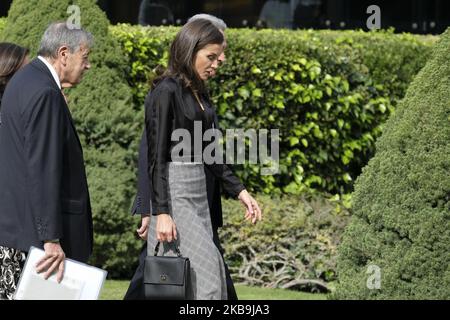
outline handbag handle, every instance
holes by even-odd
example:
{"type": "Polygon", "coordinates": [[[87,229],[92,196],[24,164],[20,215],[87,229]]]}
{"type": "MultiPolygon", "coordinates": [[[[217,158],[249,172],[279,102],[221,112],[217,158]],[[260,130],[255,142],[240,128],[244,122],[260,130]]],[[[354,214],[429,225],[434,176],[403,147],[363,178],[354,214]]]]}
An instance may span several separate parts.
{"type": "MultiPolygon", "coordinates": [[[[158,241],[155,247],[154,254],[154,256],[157,256],[159,251],[160,241],[158,241]]],[[[175,247],[177,256],[180,257],[182,257],[181,253],[177,244],[174,242],[175,247]]]]}

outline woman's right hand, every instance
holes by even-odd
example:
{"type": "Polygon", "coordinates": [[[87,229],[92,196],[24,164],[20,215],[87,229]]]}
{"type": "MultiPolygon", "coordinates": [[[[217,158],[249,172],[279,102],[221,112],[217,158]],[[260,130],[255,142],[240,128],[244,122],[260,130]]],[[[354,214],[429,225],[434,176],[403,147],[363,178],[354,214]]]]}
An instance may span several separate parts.
{"type": "Polygon", "coordinates": [[[157,215],[156,230],[157,236],[157,240],[161,242],[172,242],[172,241],[177,239],[177,235],[176,226],[172,218],[169,214],[165,213],[160,213],[162,214],[157,215]]]}

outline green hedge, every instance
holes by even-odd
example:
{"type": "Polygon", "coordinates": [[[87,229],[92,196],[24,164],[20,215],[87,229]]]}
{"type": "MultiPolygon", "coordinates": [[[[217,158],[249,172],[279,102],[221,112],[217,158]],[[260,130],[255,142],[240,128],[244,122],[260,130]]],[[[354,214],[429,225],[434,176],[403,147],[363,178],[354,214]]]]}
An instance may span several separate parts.
{"type": "MultiPolygon", "coordinates": [[[[433,38],[425,38],[406,34],[398,35],[388,32],[368,33],[360,31],[293,31],[240,29],[226,31],[229,45],[226,62],[210,85],[212,96],[224,128],[280,129],[280,174],[275,176],[261,176],[259,165],[236,166],[236,171],[250,189],[260,192],[273,193],[287,192],[297,194],[311,188],[332,193],[343,193],[351,191],[353,182],[374,152],[374,142],[381,132],[381,125],[389,116],[411,80],[425,63],[433,38]]],[[[144,97],[149,87],[148,83],[154,77],[153,70],[158,64],[165,65],[167,60],[167,49],[178,28],[156,27],[152,28],[126,25],[118,25],[111,28],[130,61],[128,76],[128,81],[133,89],[135,103],[142,116],[144,97]]]]}
{"type": "MultiPolygon", "coordinates": [[[[322,31],[260,31],[240,29],[227,31],[228,42],[227,61],[210,85],[213,101],[218,108],[223,128],[279,128],[281,132],[281,174],[277,176],[260,176],[258,166],[238,167],[236,171],[248,187],[256,191],[274,194],[285,192],[296,194],[313,189],[329,192],[348,192],[352,187],[352,181],[374,152],[374,141],[380,134],[382,125],[403,95],[408,84],[424,64],[434,39],[408,35],[396,35],[390,32],[370,33],[355,31],[342,32],[322,31]]],[[[285,258],[300,265],[302,277],[319,280],[307,283],[296,280],[292,265],[287,266],[289,277],[278,283],[273,283],[274,273],[258,278],[255,273],[252,279],[241,277],[239,271],[247,266],[244,256],[250,264],[265,253],[264,246],[251,247],[256,251],[251,252],[246,245],[256,245],[250,228],[239,229],[239,204],[225,203],[225,226],[222,233],[227,251],[226,259],[230,262],[234,278],[247,283],[320,289],[329,286],[328,282],[336,280],[335,259],[335,247],[346,222],[345,218],[327,216],[328,222],[321,225],[314,213],[305,225],[283,229],[285,211],[304,215],[296,198],[282,200],[292,205],[290,210],[284,206],[280,210],[279,200],[268,201],[261,195],[266,214],[265,229],[255,237],[268,247],[270,238],[277,230],[283,230],[277,249],[292,249],[291,255],[285,258]],[[320,234],[333,239],[325,249],[314,236],[320,234]],[[283,240],[295,240],[296,244],[291,246],[283,240]]],[[[147,27],[120,25],[111,27],[112,32],[122,45],[123,51],[130,61],[127,79],[133,91],[135,109],[143,119],[143,101],[154,75],[153,70],[157,65],[165,65],[167,61],[167,49],[178,29],[174,27],[147,27]]],[[[303,223],[293,218],[292,223],[303,223]]]]}
{"type": "MultiPolygon", "coordinates": [[[[278,128],[281,132],[281,174],[274,176],[260,176],[258,166],[237,167],[236,171],[250,189],[271,194],[286,192],[298,194],[311,189],[330,192],[348,192],[352,187],[352,182],[374,151],[374,141],[381,131],[381,125],[393,110],[409,82],[424,63],[433,39],[407,35],[395,35],[389,32],[367,33],[356,31],[339,32],[325,31],[227,30],[229,46],[226,63],[217,77],[209,85],[224,128],[278,128]]],[[[82,24],[93,30],[98,41],[93,53],[93,67],[79,87],[70,92],[70,104],[83,145],[94,212],[95,250],[92,263],[107,269],[111,277],[130,278],[136,263],[140,244],[134,235],[136,221],[127,214],[135,192],[137,145],[143,126],[143,100],[148,90],[153,68],[166,63],[168,46],[178,29],[174,27],[145,27],[123,25],[108,27],[113,37],[107,32],[106,18],[90,0],[79,0],[82,11],[82,24]]],[[[34,53],[46,23],[51,20],[64,18],[69,0],[59,2],[57,7],[37,1],[14,0],[5,32],[0,31],[0,39],[8,39],[31,47],[34,53]]],[[[312,261],[305,270],[304,276],[330,282],[335,278],[333,249],[325,254],[321,245],[315,244],[310,246],[315,253],[308,253],[312,261]]],[[[250,251],[234,251],[235,239],[228,233],[237,229],[238,209],[225,202],[226,223],[223,232],[235,278],[240,281],[250,281],[239,277],[240,253],[250,258],[250,251]]],[[[272,204],[262,196],[265,207],[267,227],[255,232],[261,235],[261,239],[279,229],[288,234],[289,230],[281,228],[284,224],[283,211],[307,216],[304,211],[286,208],[277,212],[278,200],[272,204]]],[[[320,226],[312,222],[305,229],[299,224],[291,236],[303,239],[298,246],[313,242],[311,234],[323,233],[337,237],[339,233],[336,228],[324,229],[335,222],[331,221],[320,226]]],[[[301,208],[295,197],[290,200],[283,198],[283,202],[291,203],[293,208],[301,208]]],[[[244,228],[239,232],[240,242],[252,230],[244,228]]],[[[304,221],[314,220],[315,213],[304,221]]]]}
{"type": "MultiPolygon", "coordinates": [[[[398,100],[402,98],[406,87],[425,62],[433,39],[405,34],[399,35],[389,32],[367,33],[359,31],[285,31],[240,29],[227,31],[229,46],[227,53],[228,58],[218,77],[210,83],[213,100],[217,108],[224,128],[278,128],[281,134],[280,151],[280,175],[262,177],[259,165],[235,166],[237,173],[251,190],[266,193],[278,193],[285,192],[299,194],[308,189],[337,193],[345,193],[352,190],[353,181],[374,152],[374,142],[381,132],[382,124],[393,111],[398,100]]],[[[148,90],[154,67],[166,64],[168,46],[178,29],[174,27],[147,27],[120,25],[109,28],[120,43],[124,54],[130,61],[123,67],[133,94],[133,108],[139,120],[132,125],[133,132],[124,133],[132,139],[128,151],[134,160],[137,155],[136,144],[143,126],[143,100],[148,90]]],[[[96,139],[97,146],[104,146],[118,139],[123,141],[122,146],[128,146],[129,138],[122,139],[123,130],[119,129],[115,135],[107,128],[102,139],[96,139]]],[[[96,112],[92,112],[88,119],[98,123],[96,112]]],[[[91,130],[91,123],[87,123],[81,130],[91,130]]]]}
{"type": "Polygon", "coordinates": [[[450,66],[449,62],[450,28],[442,35],[429,60],[408,89],[404,100],[400,103],[396,113],[386,124],[385,131],[377,143],[377,151],[357,181],[353,198],[353,217],[345,233],[344,240],[339,249],[339,285],[335,297],[342,299],[450,299],[450,177],[450,66]]]}

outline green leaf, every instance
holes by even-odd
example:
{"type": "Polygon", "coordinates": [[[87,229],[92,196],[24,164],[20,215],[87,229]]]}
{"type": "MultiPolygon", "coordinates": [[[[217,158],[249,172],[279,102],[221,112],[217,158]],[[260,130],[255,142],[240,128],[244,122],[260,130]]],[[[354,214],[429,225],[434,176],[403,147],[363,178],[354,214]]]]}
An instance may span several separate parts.
{"type": "Polygon", "coordinates": [[[349,163],[350,161],[350,160],[347,156],[343,155],[341,158],[342,163],[345,165],[349,163]]]}
{"type": "Polygon", "coordinates": [[[257,88],[252,91],[252,95],[255,97],[262,97],[262,93],[261,89],[257,88]]]}
{"type": "Polygon", "coordinates": [[[294,146],[298,144],[299,143],[299,139],[296,137],[291,137],[289,138],[290,146],[294,146]]]}
{"type": "Polygon", "coordinates": [[[349,83],[345,80],[343,80],[342,85],[343,83],[344,91],[344,92],[348,92],[349,90],[349,83]]]}
{"type": "Polygon", "coordinates": [[[280,109],[284,109],[285,107],[285,106],[282,100],[277,100],[274,105],[275,105],[276,108],[280,109]]]}
{"type": "Polygon", "coordinates": [[[352,179],[350,175],[351,174],[345,173],[343,176],[343,180],[347,182],[353,181],[352,180],[352,179]]]}
{"type": "Polygon", "coordinates": [[[319,139],[323,139],[323,134],[319,128],[317,127],[316,126],[313,130],[313,133],[315,137],[319,139]]]}
{"type": "Polygon", "coordinates": [[[308,147],[308,141],[304,138],[302,138],[301,141],[304,146],[304,147],[308,147]]]}
{"type": "Polygon", "coordinates": [[[292,70],[297,71],[301,71],[301,68],[299,64],[294,64],[291,66],[292,70]]]}
{"type": "Polygon", "coordinates": [[[250,94],[250,93],[246,88],[242,87],[241,86],[238,90],[238,94],[245,99],[249,98],[250,94]]]}
{"type": "Polygon", "coordinates": [[[330,135],[331,133],[332,137],[336,137],[338,133],[337,132],[335,129],[330,129],[330,135]]]}
{"type": "Polygon", "coordinates": [[[252,74],[259,74],[263,72],[257,67],[255,66],[252,66],[251,71],[252,74]]]}

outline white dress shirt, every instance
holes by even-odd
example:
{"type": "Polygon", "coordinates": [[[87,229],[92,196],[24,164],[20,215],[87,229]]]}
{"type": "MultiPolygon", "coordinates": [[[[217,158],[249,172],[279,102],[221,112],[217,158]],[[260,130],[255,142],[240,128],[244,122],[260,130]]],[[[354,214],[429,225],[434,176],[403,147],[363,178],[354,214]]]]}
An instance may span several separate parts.
{"type": "Polygon", "coordinates": [[[38,60],[39,59],[47,66],[51,73],[53,77],[59,88],[60,89],[61,89],[61,85],[59,77],[54,68],[44,57],[40,56],[38,56],[38,60]]]}

